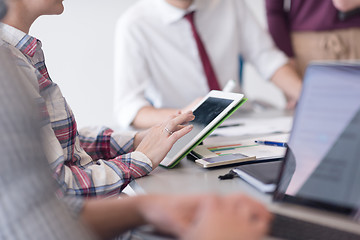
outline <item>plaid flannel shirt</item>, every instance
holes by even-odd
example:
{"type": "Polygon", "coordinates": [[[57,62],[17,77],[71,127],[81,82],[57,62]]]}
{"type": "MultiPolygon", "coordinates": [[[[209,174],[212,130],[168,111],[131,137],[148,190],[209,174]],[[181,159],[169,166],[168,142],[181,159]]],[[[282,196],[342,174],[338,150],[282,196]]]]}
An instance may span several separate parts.
{"type": "Polygon", "coordinates": [[[14,57],[9,48],[4,46],[0,38],[0,136],[0,156],[0,239],[55,240],[71,239],[88,240],[95,238],[89,230],[78,221],[80,212],[83,208],[83,199],[71,196],[67,197],[61,201],[55,196],[55,190],[59,187],[51,177],[51,171],[41,148],[37,110],[36,106],[29,95],[27,83],[27,74],[22,74],[31,70],[27,63],[14,57]],[[71,207],[70,212],[64,203],[71,207]]]}
{"type": "Polygon", "coordinates": [[[45,154],[54,172],[55,177],[59,182],[64,192],[71,195],[95,196],[104,195],[109,196],[117,194],[133,179],[144,176],[152,170],[152,163],[144,154],[133,150],[134,133],[116,133],[107,127],[86,128],[78,131],[74,116],[59,88],[51,79],[46,68],[40,41],[10,26],[0,23],[0,36],[17,58],[25,59],[32,66],[35,74],[28,74],[29,82],[33,89],[34,97],[40,107],[42,124],[42,135],[45,154]]]}

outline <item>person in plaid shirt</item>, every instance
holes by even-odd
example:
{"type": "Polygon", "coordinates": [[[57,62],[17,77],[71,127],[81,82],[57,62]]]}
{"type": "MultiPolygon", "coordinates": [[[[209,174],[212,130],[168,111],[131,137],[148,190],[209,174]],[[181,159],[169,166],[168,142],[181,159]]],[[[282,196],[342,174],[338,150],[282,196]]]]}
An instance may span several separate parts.
{"type": "Polygon", "coordinates": [[[60,14],[63,10],[62,0],[55,1],[44,1],[40,6],[24,7],[22,1],[8,1],[9,7],[8,13],[0,24],[0,38],[5,42],[5,46],[11,50],[14,56],[25,61],[30,68],[27,72],[28,86],[31,90],[33,97],[41,109],[40,113],[41,117],[43,142],[45,154],[55,175],[66,195],[99,196],[110,196],[118,194],[131,180],[146,175],[160,163],[177,140],[193,129],[191,125],[186,126],[182,125],[194,119],[192,112],[171,116],[167,121],[144,132],[134,133],[116,133],[111,129],[103,127],[78,130],[74,115],[62,94],[57,84],[52,81],[45,65],[41,42],[27,34],[31,25],[36,18],[44,14],[60,14]]]}
{"type": "MultiPolygon", "coordinates": [[[[58,186],[50,174],[50,170],[41,147],[39,130],[40,126],[35,103],[31,101],[30,91],[34,89],[27,87],[27,71],[29,67],[26,62],[14,56],[8,47],[0,41],[0,136],[0,166],[0,239],[32,239],[36,240],[59,239],[103,239],[113,237],[123,233],[128,230],[147,224],[164,233],[183,239],[232,239],[240,236],[244,239],[258,239],[264,235],[270,219],[270,215],[262,205],[246,197],[239,195],[223,197],[212,195],[186,196],[159,196],[151,195],[122,198],[96,199],[85,199],[77,197],[57,198],[55,192],[58,186]]],[[[130,239],[160,239],[149,232],[133,231],[130,239]]],[[[128,239],[129,233],[120,239],[128,239]]]]}
{"type": "MultiPolygon", "coordinates": [[[[33,100],[36,82],[27,81],[34,70],[32,66],[28,64],[26,59],[22,59],[17,56],[18,52],[0,39],[0,136],[0,165],[0,189],[3,194],[0,195],[0,239],[7,239],[103,239],[113,237],[130,229],[146,224],[150,224],[158,230],[182,239],[231,239],[235,238],[250,239],[259,239],[264,235],[269,224],[270,215],[262,205],[246,197],[238,195],[223,197],[211,195],[181,197],[177,196],[141,196],[119,199],[115,198],[99,200],[95,199],[85,200],[81,198],[74,198],[68,206],[72,205],[72,213],[55,195],[56,184],[50,175],[49,167],[46,163],[45,156],[41,148],[39,131],[47,122],[40,121],[36,104],[33,100]]],[[[4,1],[0,0],[0,20],[4,13],[4,1]]],[[[36,6],[43,5],[41,0],[30,2],[36,6]]],[[[18,3],[26,5],[23,0],[13,0],[18,3]]],[[[45,113],[41,118],[48,120],[45,113]]],[[[141,236],[148,240],[150,236],[141,236]]]]}

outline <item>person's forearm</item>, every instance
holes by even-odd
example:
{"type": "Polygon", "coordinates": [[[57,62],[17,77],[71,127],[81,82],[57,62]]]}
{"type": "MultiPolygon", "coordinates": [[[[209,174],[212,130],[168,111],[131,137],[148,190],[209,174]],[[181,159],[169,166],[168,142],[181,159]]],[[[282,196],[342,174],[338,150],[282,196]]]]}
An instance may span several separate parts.
{"type": "Polygon", "coordinates": [[[151,106],[147,106],[142,108],[138,111],[138,112],[132,123],[132,126],[143,129],[145,128],[149,128],[157,124],[161,123],[165,120],[171,115],[175,114],[180,111],[176,109],[158,109],[151,106]]]}
{"type": "Polygon", "coordinates": [[[102,159],[103,160],[107,160],[115,158],[120,155],[128,153],[133,151],[133,146],[128,142],[131,142],[134,136],[134,134],[130,132],[115,132],[111,129],[107,127],[101,126],[95,127],[88,127],[82,128],[78,130],[80,143],[81,146],[86,152],[94,161],[102,159]]]}
{"type": "Polygon", "coordinates": [[[119,235],[131,229],[145,224],[146,223],[140,211],[139,207],[142,201],[146,201],[145,197],[139,196],[141,197],[135,197],[119,199],[114,199],[90,200],[85,202],[83,211],[81,215],[81,221],[98,236],[102,239],[108,239],[119,235]]]}
{"type": "Polygon", "coordinates": [[[295,101],[299,99],[301,91],[302,86],[302,82],[301,79],[294,69],[294,68],[289,65],[291,64],[286,64],[277,70],[271,79],[272,82],[282,90],[287,97],[295,101]]]}

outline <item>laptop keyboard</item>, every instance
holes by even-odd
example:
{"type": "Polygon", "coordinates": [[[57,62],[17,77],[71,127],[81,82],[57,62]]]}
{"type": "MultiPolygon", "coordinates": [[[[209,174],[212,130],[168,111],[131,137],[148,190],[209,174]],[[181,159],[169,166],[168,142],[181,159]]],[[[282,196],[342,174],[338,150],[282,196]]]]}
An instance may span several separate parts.
{"type": "Polygon", "coordinates": [[[275,215],[270,231],[270,236],[282,239],[301,240],[360,240],[360,235],[357,235],[339,230],[323,226],[292,218],[281,215],[275,215]]]}

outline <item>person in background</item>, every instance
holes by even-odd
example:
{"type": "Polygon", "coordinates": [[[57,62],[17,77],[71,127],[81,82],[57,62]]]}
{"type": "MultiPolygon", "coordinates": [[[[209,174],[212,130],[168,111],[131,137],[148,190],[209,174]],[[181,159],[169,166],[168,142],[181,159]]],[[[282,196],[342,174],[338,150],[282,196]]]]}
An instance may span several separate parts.
{"type": "Polygon", "coordinates": [[[41,42],[28,34],[30,27],[39,16],[47,14],[59,14],[64,11],[63,1],[51,1],[35,0],[30,2],[25,0],[7,0],[8,9],[7,13],[0,23],[0,39],[4,42],[3,46],[11,50],[12,54],[19,60],[23,60],[21,64],[27,66],[24,79],[33,96],[34,101],[38,103],[41,110],[42,137],[45,153],[56,178],[67,195],[98,196],[108,196],[117,195],[132,179],[144,176],[157,167],[160,162],[178,139],[192,130],[192,125],[182,125],[194,119],[191,111],[182,114],[176,113],[165,121],[147,131],[136,133],[123,132],[117,133],[107,127],[86,128],[78,131],[74,115],[62,94],[57,84],[52,81],[46,67],[41,42]]]}
{"type": "MultiPolygon", "coordinates": [[[[0,132],[1,136],[0,141],[1,164],[0,173],[0,235],[1,239],[34,239],[38,240],[49,239],[107,239],[122,233],[127,230],[146,224],[150,224],[160,231],[184,239],[198,239],[209,235],[214,239],[232,239],[233,237],[245,239],[260,239],[265,233],[271,216],[262,205],[246,197],[237,195],[227,197],[209,196],[145,196],[117,199],[87,200],[79,198],[71,198],[63,199],[67,205],[56,197],[55,190],[59,187],[52,178],[50,169],[42,149],[40,130],[42,126],[39,116],[39,110],[33,100],[33,89],[26,83],[27,73],[32,70],[25,61],[14,56],[14,52],[0,39],[0,132]]],[[[0,20],[4,7],[2,0],[0,0],[0,20]]]]}
{"type": "Polygon", "coordinates": [[[264,79],[269,79],[283,91],[289,101],[289,107],[294,106],[299,96],[301,88],[301,80],[294,70],[288,65],[288,59],[275,47],[271,38],[267,32],[261,28],[243,0],[141,0],[132,6],[119,20],[116,31],[115,48],[115,87],[114,112],[119,124],[124,127],[131,125],[138,128],[146,128],[159,123],[164,118],[181,109],[185,111],[192,108],[196,99],[203,97],[211,90],[222,90],[230,78],[236,81],[235,91],[240,92],[239,79],[239,55],[254,66],[264,79]]]}
{"type": "Polygon", "coordinates": [[[360,11],[349,14],[347,18],[345,13],[360,7],[360,0],[324,0],[320,1],[306,0],[266,0],[266,5],[268,24],[269,30],[276,44],[281,50],[285,52],[298,72],[303,76],[309,62],[315,60],[333,60],[356,59],[360,59],[360,50],[359,46],[360,38],[360,11]]]}

